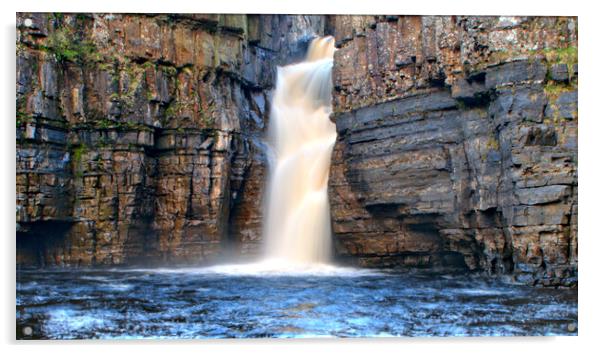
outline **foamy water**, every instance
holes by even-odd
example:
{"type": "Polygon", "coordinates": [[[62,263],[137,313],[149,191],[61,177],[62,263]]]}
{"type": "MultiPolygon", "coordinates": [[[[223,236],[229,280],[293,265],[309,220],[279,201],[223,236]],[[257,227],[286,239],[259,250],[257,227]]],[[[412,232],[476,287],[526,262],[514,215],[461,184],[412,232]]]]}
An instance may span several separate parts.
{"type": "Polygon", "coordinates": [[[345,277],[378,276],[387,275],[381,271],[370,269],[362,269],[351,267],[344,267],[321,263],[301,263],[275,259],[267,259],[259,262],[232,264],[226,264],[210,266],[181,268],[147,268],[125,269],[118,269],[112,270],[118,272],[141,272],[171,274],[210,275],[243,276],[277,277],[284,276],[319,276],[326,277],[330,276],[345,277]]]}

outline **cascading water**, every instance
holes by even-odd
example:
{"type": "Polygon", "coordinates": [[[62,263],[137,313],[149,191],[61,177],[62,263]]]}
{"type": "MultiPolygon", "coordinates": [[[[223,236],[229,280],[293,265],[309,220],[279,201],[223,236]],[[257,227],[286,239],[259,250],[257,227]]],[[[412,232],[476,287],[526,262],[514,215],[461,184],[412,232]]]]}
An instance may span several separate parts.
{"type": "Polygon", "coordinates": [[[270,170],[264,202],[263,238],[265,242],[265,253],[263,259],[254,263],[217,265],[188,271],[232,275],[257,275],[261,276],[280,275],[322,275],[355,276],[370,271],[337,266],[329,264],[331,253],[331,238],[330,215],[327,188],[331,156],[336,137],[336,125],[330,121],[332,83],[331,74],[335,49],[333,37],[313,39],[303,62],[278,68],[276,87],[273,98],[267,140],[270,170]]]}
{"type": "Polygon", "coordinates": [[[331,75],[334,51],[334,37],[316,38],[311,43],[304,62],[278,68],[276,88],[273,100],[268,133],[269,144],[273,153],[266,196],[265,219],[263,235],[266,242],[266,257],[271,260],[300,264],[327,263],[330,257],[330,242],[331,230],[327,186],[332,149],[336,139],[336,125],[330,121],[332,84],[331,75]]]}

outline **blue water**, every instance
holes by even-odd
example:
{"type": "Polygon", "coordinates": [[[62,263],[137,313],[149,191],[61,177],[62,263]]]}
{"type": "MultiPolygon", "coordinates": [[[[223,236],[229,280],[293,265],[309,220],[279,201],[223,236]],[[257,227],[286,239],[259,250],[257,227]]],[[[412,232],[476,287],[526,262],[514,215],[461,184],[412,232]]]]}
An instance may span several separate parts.
{"type": "Polygon", "coordinates": [[[495,335],[577,335],[577,290],[536,288],[511,284],[477,275],[434,275],[368,271],[296,274],[268,274],[183,270],[104,270],[18,271],[17,276],[17,339],[146,338],[304,337],[468,336],[495,335]]]}

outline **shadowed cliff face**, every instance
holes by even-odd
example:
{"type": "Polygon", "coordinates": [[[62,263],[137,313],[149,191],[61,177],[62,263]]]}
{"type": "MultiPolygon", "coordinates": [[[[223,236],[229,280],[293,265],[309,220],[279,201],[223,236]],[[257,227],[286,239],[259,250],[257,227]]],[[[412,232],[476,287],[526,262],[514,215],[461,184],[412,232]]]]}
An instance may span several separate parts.
{"type": "Polygon", "coordinates": [[[455,267],[514,275],[518,281],[548,285],[571,285],[576,282],[577,268],[577,20],[572,18],[495,17],[335,16],[329,24],[337,40],[333,77],[335,87],[333,120],[337,124],[338,139],[334,150],[329,189],[336,251],[341,259],[365,266],[455,267]]]}
{"type": "Polygon", "coordinates": [[[260,143],[269,113],[270,90],[274,86],[276,66],[303,57],[307,38],[323,34],[324,18],[319,16],[247,15],[189,15],[37,14],[19,13],[17,17],[17,263],[21,265],[103,265],[145,263],[200,263],[217,258],[229,244],[240,254],[255,254],[260,243],[261,203],[266,159],[260,143]]]}

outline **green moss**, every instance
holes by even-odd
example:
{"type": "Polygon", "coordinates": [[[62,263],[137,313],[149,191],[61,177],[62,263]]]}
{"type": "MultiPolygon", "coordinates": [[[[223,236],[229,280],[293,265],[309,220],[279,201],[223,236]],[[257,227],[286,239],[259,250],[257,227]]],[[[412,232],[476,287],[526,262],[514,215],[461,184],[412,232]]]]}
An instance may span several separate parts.
{"type": "Polygon", "coordinates": [[[568,92],[573,90],[575,89],[571,86],[566,84],[558,83],[552,81],[548,81],[546,85],[544,87],[544,91],[545,95],[549,98],[550,102],[554,103],[559,96],[563,93],[568,92]]]}
{"type": "Polygon", "coordinates": [[[107,119],[103,119],[95,122],[96,127],[100,129],[108,129],[115,126],[115,122],[107,119]]]}
{"type": "Polygon", "coordinates": [[[81,163],[81,159],[83,155],[83,154],[87,152],[87,148],[86,145],[82,145],[84,144],[80,145],[79,145],[73,149],[73,161],[77,164],[81,163]]]}
{"type": "Polygon", "coordinates": [[[33,121],[33,116],[27,114],[21,111],[17,111],[16,116],[16,128],[18,128],[22,127],[28,123],[33,121]]]}
{"type": "Polygon", "coordinates": [[[66,27],[59,27],[48,36],[45,49],[53,54],[57,60],[62,63],[67,62],[72,62],[82,64],[88,62],[99,62],[102,58],[95,45],[92,41],[79,39],[73,29],[66,27]]]}
{"type": "Polygon", "coordinates": [[[151,131],[154,129],[146,125],[135,122],[130,121],[122,122],[106,119],[100,119],[95,121],[91,124],[81,125],[80,127],[88,129],[111,130],[127,131],[131,130],[144,131],[151,131]]]}
{"type": "Polygon", "coordinates": [[[575,90],[575,88],[569,84],[565,84],[559,83],[552,81],[548,81],[544,87],[544,92],[548,100],[548,104],[552,109],[552,116],[550,121],[546,119],[548,123],[551,123],[555,125],[558,125],[562,119],[560,115],[560,111],[556,105],[556,101],[560,95],[566,92],[570,92],[575,90]]]}
{"type": "Polygon", "coordinates": [[[124,90],[118,95],[120,100],[126,108],[132,108],[135,102],[136,94],[141,86],[144,78],[145,70],[140,66],[126,59],[121,67],[121,71],[125,73],[127,77],[127,84],[124,90]]]}
{"type": "Polygon", "coordinates": [[[104,63],[99,63],[97,67],[102,71],[113,72],[115,71],[115,67],[114,63],[110,62],[102,62],[104,63]]]}
{"type": "Polygon", "coordinates": [[[548,105],[552,108],[553,113],[551,119],[544,122],[551,123],[557,126],[561,120],[561,118],[558,107],[556,106],[556,102],[558,98],[561,94],[575,90],[575,88],[569,84],[557,83],[553,81],[548,81],[544,88],[544,92],[548,99],[548,105]]]}
{"type": "Polygon", "coordinates": [[[175,67],[171,66],[161,66],[161,70],[166,74],[169,76],[173,76],[172,77],[177,75],[177,70],[175,67]]]}
{"type": "Polygon", "coordinates": [[[176,106],[177,102],[173,103],[170,103],[165,110],[165,117],[170,118],[171,118],[175,117],[178,111],[176,106]]]}
{"type": "Polygon", "coordinates": [[[578,63],[578,48],[574,46],[570,46],[566,48],[560,48],[546,49],[542,51],[548,63],[555,64],[567,64],[569,71],[571,70],[573,65],[578,63]]]}
{"type": "Polygon", "coordinates": [[[64,14],[63,14],[59,12],[55,12],[50,15],[51,17],[55,22],[55,23],[60,24],[63,22],[64,18],[64,14]]]}
{"type": "Polygon", "coordinates": [[[33,116],[30,115],[26,113],[26,106],[27,104],[25,96],[21,95],[18,95],[16,101],[16,128],[19,128],[23,126],[27,123],[33,120],[33,116]]]}
{"type": "Polygon", "coordinates": [[[144,73],[144,70],[137,66],[131,66],[126,70],[127,76],[128,74],[129,81],[127,93],[131,95],[136,91],[142,82],[143,77],[144,73]]]}
{"type": "Polygon", "coordinates": [[[177,116],[185,106],[183,102],[179,101],[175,101],[171,103],[170,103],[166,109],[165,112],[165,116],[168,118],[173,118],[177,116]]]}
{"type": "Polygon", "coordinates": [[[83,156],[87,151],[87,147],[82,144],[72,149],[73,154],[73,158],[72,158],[74,169],[74,175],[78,178],[84,177],[83,176],[83,169],[81,165],[83,156]]]}
{"type": "MultiPolygon", "coordinates": [[[[577,47],[569,47],[563,48],[547,49],[543,51],[548,65],[561,64],[566,64],[570,73],[573,69],[573,65],[577,64],[578,60],[578,52],[577,47]]],[[[561,94],[575,90],[577,88],[575,82],[570,82],[566,83],[560,82],[556,82],[550,79],[550,70],[548,70],[548,75],[544,89],[544,93],[548,99],[548,104],[555,108],[556,101],[561,94]]],[[[557,109],[554,109],[553,123],[555,124],[560,120],[559,114],[557,109]]]]}
{"type": "Polygon", "coordinates": [[[486,147],[491,150],[499,150],[499,144],[498,140],[491,136],[488,140],[486,144],[486,147]]]}
{"type": "Polygon", "coordinates": [[[503,49],[496,51],[490,52],[486,61],[477,63],[474,66],[467,63],[464,64],[464,71],[469,72],[477,72],[482,70],[489,66],[495,65],[510,61],[514,58],[525,57],[528,61],[532,62],[537,58],[545,58],[549,65],[553,64],[562,63],[567,64],[567,65],[571,71],[573,65],[577,63],[578,57],[578,50],[576,46],[569,46],[565,48],[552,48],[523,51],[518,49],[507,50],[503,49]]]}
{"type": "Polygon", "coordinates": [[[153,93],[149,90],[146,90],[146,97],[148,101],[150,101],[154,99],[155,97],[153,93]]]}
{"type": "Polygon", "coordinates": [[[142,64],[142,68],[146,70],[152,68],[156,67],[154,63],[150,61],[147,61],[142,64]]]}
{"type": "Polygon", "coordinates": [[[118,129],[123,130],[138,130],[142,128],[143,126],[134,122],[130,121],[125,122],[121,123],[118,125],[118,129]]]}
{"type": "Polygon", "coordinates": [[[217,109],[214,103],[213,102],[208,105],[207,109],[203,109],[199,112],[200,114],[200,120],[203,126],[206,127],[211,127],[214,125],[215,121],[214,113],[215,113],[217,109]]]}

